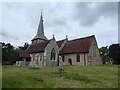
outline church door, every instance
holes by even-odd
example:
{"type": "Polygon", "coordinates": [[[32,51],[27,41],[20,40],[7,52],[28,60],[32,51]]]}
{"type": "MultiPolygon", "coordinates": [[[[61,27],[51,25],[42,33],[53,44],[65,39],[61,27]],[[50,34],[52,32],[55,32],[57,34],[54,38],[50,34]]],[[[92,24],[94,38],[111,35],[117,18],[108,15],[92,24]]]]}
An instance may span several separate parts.
{"type": "Polygon", "coordinates": [[[72,64],[72,60],[70,58],[68,61],[70,64],[71,66],[72,64]]]}

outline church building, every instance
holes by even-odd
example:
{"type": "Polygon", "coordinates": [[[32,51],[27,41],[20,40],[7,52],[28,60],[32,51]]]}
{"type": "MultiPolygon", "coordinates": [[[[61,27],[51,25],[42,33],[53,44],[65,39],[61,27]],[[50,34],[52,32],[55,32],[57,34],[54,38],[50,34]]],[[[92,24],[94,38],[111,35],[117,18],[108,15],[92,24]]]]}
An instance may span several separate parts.
{"type": "Polygon", "coordinates": [[[44,29],[42,13],[41,14],[40,20],[39,24],[38,29],[36,36],[30,41],[32,41],[28,48],[23,52],[23,51],[20,53],[19,54],[21,57],[24,56],[24,61],[26,60],[26,56],[28,58],[30,57],[29,65],[34,67],[35,66],[39,67],[52,66],[72,65],[95,65],[102,64],[102,60],[101,60],[98,48],[97,42],[94,35],[81,38],[79,38],[72,40],[68,40],[67,35],[65,39],[57,41],[56,40],[54,36],[50,39],[47,38],[44,34],[44,29]]]}

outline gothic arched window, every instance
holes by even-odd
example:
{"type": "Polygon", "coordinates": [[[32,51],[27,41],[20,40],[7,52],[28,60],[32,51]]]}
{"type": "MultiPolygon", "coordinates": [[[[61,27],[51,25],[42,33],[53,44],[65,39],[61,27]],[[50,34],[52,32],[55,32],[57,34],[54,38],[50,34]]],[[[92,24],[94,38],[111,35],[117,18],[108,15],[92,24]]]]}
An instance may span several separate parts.
{"type": "Polygon", "coordinates": [[[50,60],[55,60],[56,55],[54,47],[51,51],[50,60]]]}

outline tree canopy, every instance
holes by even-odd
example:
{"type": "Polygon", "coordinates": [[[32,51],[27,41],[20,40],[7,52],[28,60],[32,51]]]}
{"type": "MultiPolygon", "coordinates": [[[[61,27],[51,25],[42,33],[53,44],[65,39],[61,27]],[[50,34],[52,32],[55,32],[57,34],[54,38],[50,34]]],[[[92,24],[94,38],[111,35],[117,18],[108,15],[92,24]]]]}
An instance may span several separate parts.
{"type": "Polygon", "coordinates": [[[8,63],[13,62],[17,60],[17,53],[18,53],[17,49],[14,48],[13,45],[9,44],[11,43],[4,44],[6,43],[2,43],[2,58],[3,62],[2,60],[3,63],[7,61],[8,61],[10,62],[8,63]]]}
{"type": "Polygon", "coordinates": [[[112,63],[116,64],[120,64],[120,44],[112,44],[111,46],[110,44],[109,51],[109,55],[108,53],[109,57],[110,57],[114,59],[114,62],[112,63]]]}
{"type": "Polygon", "coordinates": [[[114,60],[108,56],[109,51],[108,46],[103,47],[99,48],[99,51],[102,58],[103,63],[104,65],[106,61],[107,62],[111,60],[112,61],[114,60]]]}
{"type": "Polygon", "coordinates": [[[26,43],[22,46],[19,46],[19,50],[26,50],[29,45],[30,44],[26,43]]]}
{"type": "Polygon", "coordinates": [[[14,63],[17,59],[18,61],[18,54],[20,50],[26,50],[26,49],[29,45],[30,44],[26,43],[22,46],[20,46],[17,48],[16,48],[12,45],[9,43],[4,44],[6,43],[2,43],[2,63],[5,64],[9,64],[14,63]]]}

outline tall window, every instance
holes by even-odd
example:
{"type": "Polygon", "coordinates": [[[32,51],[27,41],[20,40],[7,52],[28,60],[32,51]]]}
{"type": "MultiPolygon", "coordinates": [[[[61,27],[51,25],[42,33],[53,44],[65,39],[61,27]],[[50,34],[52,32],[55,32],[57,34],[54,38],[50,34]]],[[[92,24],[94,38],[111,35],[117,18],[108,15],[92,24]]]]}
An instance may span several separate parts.
{"type": "Polygon", "coordinates": [[[55,50],[54,47],[51,51],[50,61],[51,60],[55,60],[56,52],[55,54],[55,50]]]}
{"type": "Polygon", "coordinates": [[[77,53],[76,58],[77,58],[77,62],[80,62],[80,57],[79,53],[77,53]]]}

